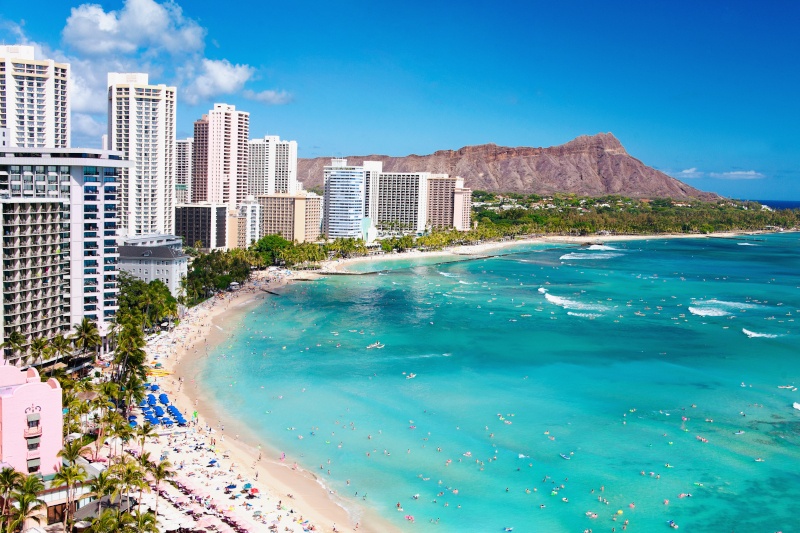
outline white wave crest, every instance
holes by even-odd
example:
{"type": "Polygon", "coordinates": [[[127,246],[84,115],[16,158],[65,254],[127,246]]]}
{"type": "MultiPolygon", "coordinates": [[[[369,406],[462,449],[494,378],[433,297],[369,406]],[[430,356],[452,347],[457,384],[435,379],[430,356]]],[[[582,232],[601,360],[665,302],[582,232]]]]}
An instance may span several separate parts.
{"type": "Polygon", "coordinates": [[[756,244],[745,242],[739,242],[738,245],[743,246],[758,246],[760,245],[756,244]]]}
{"type": "Polygon", "coordinates": [[[613,251],[618,250],[618,249],[608,245],[596,244],[594,244],[587,247],[588,250],[598,250],[613,251]]]}
{"type": "Polygon", "coordinates": [[[548,290],[543,287],[539,287],[538,290],[539,293],[544,294],[547,292],[547,291],[548,290]]]}
{"type": "Polygon", "coordinates": [[[773,334],[761,333],[755,332],[742,328],[742,332],[750,338],[776,338],[780,335],[773,334]]]}
{"type": "Polygon", "coordinates": [[[731,313],[722,309],[711,307],[693,307],[691,306],[687,308],[692,314],[700,316],[717,316],[717,317],[730,315],[731,313]]]}
{"type": "Polygon", "coordinates": [[[739,302],[735,302],[713,299],[708,300],[698,300],[692,302],[694,306],[712,306],[720,308],[725,308],[730,310],[747,309],[754,309],[760,307],[756,304],[745,303],[739,302]]]}
{"type": "Polygon", "coordinates": [[[593,260],[610,259],[619,257],[623,254],[615,253],[584,253],[575,252],[571,253],[565,254],[558,259],[563,260],[593,260]]]}
{"type": "Polygon", "coordinates": [[[440,275],[450,278],[454,278],[461,277],[458,275],[453,273],[449,273],[445,272],[437,271],[440,275]]]}
{"type": "Polygon", "coordinates": [[[556,296],[549,293],[545,293],[545,297],[548,302],[566,309],[589,311],[605,311],[609,308],[598,304],[585,303],[570,299],[556,296]]]}
{"type": "Polygon", "coordinates": [[[469,285],[472,283],[463,280],[459,280],[459,284],[469,285]]]}
{"type": "Polygon", "coordinates": [[[570,311],[568,311],[567,315],[573,316],[592,319],[597,318],[603,316],[602,314],[596,313],[581,313],[570,311]]]}

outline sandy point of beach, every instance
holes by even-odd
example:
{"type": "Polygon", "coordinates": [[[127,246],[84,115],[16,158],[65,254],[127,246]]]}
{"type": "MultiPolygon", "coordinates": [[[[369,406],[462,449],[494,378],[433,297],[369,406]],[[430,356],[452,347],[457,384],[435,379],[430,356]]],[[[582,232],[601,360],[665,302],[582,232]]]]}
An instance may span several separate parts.
{"type": "MultiPolygon", "coordinates": [[[[245,425],[223,420],[213,399],[207,398],[197,384],[198,361],[205,357],[230,334],[228,327],[244,314],[251,311],[265,298],[274,297],[267,293],[289,283],[316,279],[320,275],[313,272],[292,272],[289,276],[283,271],[279,274],[275,272],[261,272],[239,290],[216,297],[189,310],[175,330],[169,333],[169,339],[159,341],[169,347],[158,360],[170,374],[156,380],[189,420],[194,411],[198,411],[198,422],[193,429],[209,443],[214,439],[218,450],[225,452],[233,466],[232,474],[251,481],[262,490],[262,498],[267,509],[276,509],[280,501],[285,514],[291,509],[293,517],[307,519],[319,531],[355,531],[371,533],[400,531],[376,514],[352,501],[342,498],[325,487],[315,475],[298,464],[298,459],[288,454],[281,461],[281,453],[266,442],[261,442],[245,425]]],[[[168,447],[166,437],[150,452],[155,457],[168,447]]],[[[233,512],[249,519],[248,511],[235,506],[233,512]]],[[[168,451],[168,459],[175,465],[177,457],[168,451]]]]}

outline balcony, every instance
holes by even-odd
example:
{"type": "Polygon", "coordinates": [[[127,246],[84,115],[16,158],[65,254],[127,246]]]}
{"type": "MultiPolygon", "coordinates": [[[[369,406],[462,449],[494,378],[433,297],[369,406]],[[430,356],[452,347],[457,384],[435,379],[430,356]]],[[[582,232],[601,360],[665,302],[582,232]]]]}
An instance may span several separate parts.
{"type": "Polygon", "coordinates": [[[26,459],[36,459],[41,457],[41,453],[40,448],[36,447],[38,448],[27,450],[26,457],[26,459]]]}
{"type": "Polygon", "coordinates": [[[40,425],[36,425],[38,426],[30,427],[26,427],[24,430],[24,434],[25,438],[29,438],[34,437],[41,436],[42,432],[42,429],[40,425]]]}

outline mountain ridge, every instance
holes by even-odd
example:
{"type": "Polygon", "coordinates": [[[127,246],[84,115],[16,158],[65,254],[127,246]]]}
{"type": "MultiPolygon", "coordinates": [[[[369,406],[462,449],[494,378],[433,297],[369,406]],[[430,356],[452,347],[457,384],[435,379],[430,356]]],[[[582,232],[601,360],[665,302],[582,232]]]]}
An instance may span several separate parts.
{"type": "MultiPolygon", "coordinates": [[[[347,156],[349,165],[359,165],[365,161],[382,161],[385,172],[432,172],[464,177],[466,187],[493,192],[509,192],[546,195],[558,193],[572,193],[583,196],[619,195],[637,198],[666,197],[681,199],[695,198],[709,200],[720,198],[714,193],[701,191],[646,165],[629,154],[619,140],[611,132],[580,136],[564,144],[550,147],[509,147],[493,144],[469,145],[456,150],[440,150],[428,155],[411,154],[403,157],[381,155],[347,156]]],[[[307,188],[323,186],[323,167],[330,164],[329,156],[308,159],[298,158],[298,178],[307,188]]]]}

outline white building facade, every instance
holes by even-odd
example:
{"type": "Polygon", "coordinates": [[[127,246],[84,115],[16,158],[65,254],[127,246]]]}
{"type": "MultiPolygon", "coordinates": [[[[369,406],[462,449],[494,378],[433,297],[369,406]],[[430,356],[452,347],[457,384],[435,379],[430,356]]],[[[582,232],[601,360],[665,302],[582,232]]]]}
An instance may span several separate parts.
{"type": "Polygon", "coordinates": [[[175,183],[175,204],[191,203],[192,164],[193,138],[176,140],[175,183]]]}
{"type": "Polygon", "coordinates": [[[259,195],[280,193],[293,194],[298,191],[297,172],[297,142],[281,140],[278,136],[266,136],[260,139],[249,140],[248,189],[250,195],[259,195]]]}
{"type": "Polygon", "coordinates": [[[139,279],[149,283],[154,280],[160,280],[168,287],[173,297],[178,298],[181,290],[181,280],[188,275],[188,256],[181,251],[167,246],[133,246],[125,245],[119,247],[120,269],[139,279]]]}
{"type": "Polygon", "coordinates": [[[363,166],[349,166],[346,159],[331,159],[331,166],[324,166],[323,232],[328,239],[345,238],[355,238],[368,239],[364,227],[369,224],[365,211],[365,170],[363,166]]]}
{"type": "Polygon", "coordinates": [[[120,225],[123,236],[130,236],[174,232],[176,136],[176,88],[162,84],[150,86],[147,73],[108,73],[108,148],[122,152],[132,163],[130,169],[122,172],[120,188],[120,225]]]}
{"type": "Polygon", "coordinates": [[[69,65],[47,60],[36,59],[33,46],[15,46],[1,45],[0,50],[0,131],[5,130],[7,147],[50,147],[65,148],[70,146],[70,103],[68,93],[69,65]]]}
{"type": "Polygon", "coordinates": [[[117,244],[119,175],[130,164],[121,153],[98,150],[43,149],[17,148],[14,153],[0,154],[0,195],[3,205],[3,237],[4,259],[11,262],[3,267],[6,272],[20,272],[3,281],[3,295],[5,303],[13,303],[20,312],[3,316],[4,337],[13,329],[18,329],[31,340],[38,336],[51,336],[59,332],[58,317],[63,315],[67,329],[76,325],[85,317],[95,321],[102,337],[109,332],[118,308],[118,255],[117,244]],[[60,310],[56,311],[54,306],[60,291],[60,310]]]}

